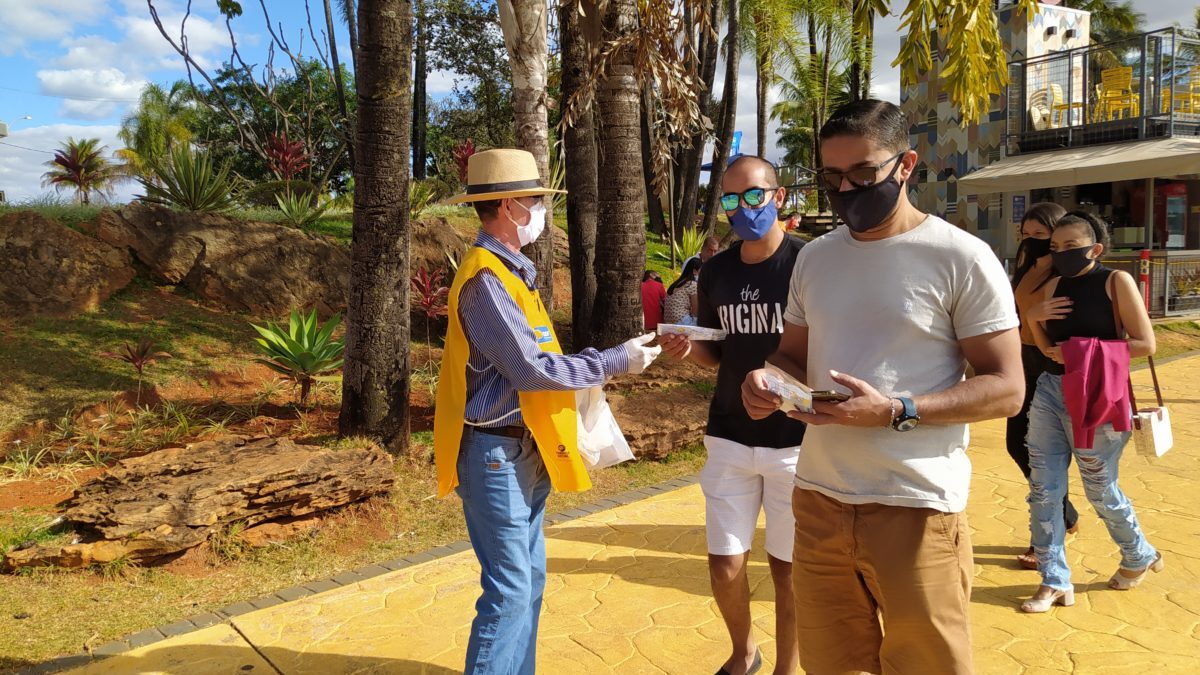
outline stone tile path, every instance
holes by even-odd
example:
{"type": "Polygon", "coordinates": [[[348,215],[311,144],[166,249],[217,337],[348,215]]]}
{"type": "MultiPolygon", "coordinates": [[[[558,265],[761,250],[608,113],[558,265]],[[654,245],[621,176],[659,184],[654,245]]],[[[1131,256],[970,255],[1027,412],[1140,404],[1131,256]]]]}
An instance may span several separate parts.
{"type": "MultiPolygon", "coordinates": [[[[1077,605],[1036,616],[1020,615],[1016,606],[1037,587],[1037,574],[1017,569],[1013,557],[1024,548],[1029,533],[1024,480],[1003,449],[1003,424],[987,423],[973,429],[974,484],[969,511],[975,547],[975,586],[972,609],[978,674],[1180,674],[1200,672],[1200,358],[1163,366],[1161,375],[1174,419],[1176,449],[1153,464],[1129,451],[1122,462],[1123,482],[1153,543],[1163,551],[1168,567],[1131,593],[1106,591],[1105,582],[1118,563],[1115,549],[1092,511],[1087,509],[1076,473],[1070,488],[1084,511],[1081,534],[1068,546],[1077,588],[1077,605]]],[[[549,577],[540,637],[539,672],[554,674],[706,673],[714,671],[728,653],[722,624],[709,593],[703,531],[703,499],[698,487],[690,486],[548,528],[549,577]]],[[[333,590],[238,616],[225,623],[149,645],[72,671],[78,675],[141,673],[263,673],[341,675],[373,673],[460,673],[477,587],[478,568],[469,550],[333,590]]],[[[752,560],[753,617],[767,662],[775,653],[771,587],[764,554],[758,552],[752,560]]],[[[1149,400],[1148,372],[1135,375],[1140,395],[1149,400]]]]}

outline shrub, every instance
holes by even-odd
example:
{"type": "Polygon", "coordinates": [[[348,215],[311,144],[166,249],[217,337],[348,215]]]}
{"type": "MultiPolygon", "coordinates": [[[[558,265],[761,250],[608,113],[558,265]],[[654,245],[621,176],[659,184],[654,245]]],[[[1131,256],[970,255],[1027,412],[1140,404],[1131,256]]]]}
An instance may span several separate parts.
{"type": "Polygon", "coordinates": [[[150,167],[158,183],[142,178],[138,179],[146,191],[143,201],[169,206],[195,212],[225,212],[236,205],[231,193],[228,164],[215,169],[209,152],[195,151],[185,146],[172,150],[167,164],[156,163],[150,167]]]}
{"type": "Polygon", "coordinates": [[[115,352],[101,352],[102,356],[127,362],[135,369],[138,383],[137,398],[136,404],[140,404],[140,396],[142,391],[145,368],[155,363],[160,359],[171,358],[171,354],[159,350],[154,341],[149,336],[142,336],[136,346],[125,342],[122,350],[115,352]]]}
{"type": "Polygon", "coordinates": [[[305,406],[313,384],[325,375],[341,368],[343,364],[344,343],[339,340],[332,340],[332,334],[340,322],[340,316],[336,314],[323,325],[318,326],[315,309],[306,317],[294,308],[290,314],[288,326],[284,328],[269,322],[266,327],[251,324],[261,337],[255,340],[266,357],[255,360],[301,386],[299,405],[305,406]]]}
{"type": "Polygon", "coordinates": [[[410,186],[409,196],[410,222],[416,222],[424,211],[444,195],[442,183],[435,180],[429,179],[427,180],[413,181],[410,186]]]}
{"type": "Polygon", "coordinates": [[[302,180],[294,180],[288,181],[280,180],[263,182],[253,185],[240,194],[240,200],[246,205],[252,207],[267,207],[272,209],[277,207],[277,197],[290,193],[296,195],[305,194],[314,195],[312,203],[316,203],[315,195],[319,194],[318,188],[312,183],[302,180]]]}
{"type": "Polygon", "coordinates": [[[311,193],[294,194],[286,191],[283,195],[276,195],[277,204],[284,217],[284,221],[293,226],[303,230],[307,229],[324,215],[329,207],[329,203],[317,206],[311,193]]]}

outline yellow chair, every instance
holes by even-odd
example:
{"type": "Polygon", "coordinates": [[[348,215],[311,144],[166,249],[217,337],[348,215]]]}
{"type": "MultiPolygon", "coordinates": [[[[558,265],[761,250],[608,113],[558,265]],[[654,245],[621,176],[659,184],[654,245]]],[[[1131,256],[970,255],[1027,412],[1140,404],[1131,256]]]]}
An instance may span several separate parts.
{"type": "Polygon", "coordinates": [[[1051,120],[1051,127],[1056,128],[1074,125],[1074,116],[1071,111],[1084,109],[1082,101],[1064,102],[1063,90],[1060,84],[1050,84],[1050,89],[1051,109],[1053,113],[1051,120]]]}
{"type": "Polygon", "coordinates": [[[1192,66],[1188,72],[1188,84],[1176,84],[1173,91],[1166,87],[1161,93],[1161,114],[1170,114],[1173,102],[1173,108],[1176,113],[1193,114],[1200,114],[1200,66],[1192,66]]]}
{"type": "Polygon", "coordinates": [[[1113,120],[1126,116],[1131,117],[1138,117],[1140,113],[1140,96],[1133,90],[1133,75],[1131,67],[1108,68],[1101,72],[1101,80],[1099,102],[1103,109],[1103,114],[1106,119],[1113,120]]]}

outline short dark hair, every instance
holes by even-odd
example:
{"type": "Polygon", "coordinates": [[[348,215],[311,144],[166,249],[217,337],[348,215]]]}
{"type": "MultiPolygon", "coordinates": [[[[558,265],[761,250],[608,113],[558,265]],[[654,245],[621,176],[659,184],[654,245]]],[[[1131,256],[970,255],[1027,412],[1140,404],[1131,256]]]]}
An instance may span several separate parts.
{"type": "Polygon", "coordinates": [[[899,107],[892,103],[875,99],[865,99],[846,104],[838,108],[824,124],[819,133],[819,140],[823,141],[840,136],[849,136],[866,138],[882,149],[898,152],[911,149],[908,124],[904,114],[899,107]]]}
{"type": "Polygon", "coordinates": [[[766,187],[779,187],[779,181],[777,171],[773,163],[767,160],[754,155],[740,155],[733,160],[727,167],[727,171],[744,162],[758,163],[762,165],[766,168],[771,185],[766,187]]]}
{"type": "Polygon", "coordinates": [[[482,220],[488,220],[497,216],[502,200],[481,200],[472,203],[478,217],[482,220]]]}
{"type": "Polygon", "coordinates": [[[1058,220],[1055,229],[1076,225],[1082,225],[1091,232],[1094,243],[1103,244],[1106,253],[1111,245],[1108,225],[1096,215],[1083,211],[1071,211],[1058,220]]]}

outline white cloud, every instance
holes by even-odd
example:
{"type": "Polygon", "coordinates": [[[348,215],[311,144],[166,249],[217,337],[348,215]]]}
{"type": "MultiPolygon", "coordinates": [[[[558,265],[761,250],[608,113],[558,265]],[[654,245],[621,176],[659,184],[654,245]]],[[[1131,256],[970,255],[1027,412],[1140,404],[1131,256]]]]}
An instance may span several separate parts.
{"type": "MultiPolygon", "coordinates": [[[[119,127],[115,125],[87,125],[55,124],[13,130],[0,147],[0,187],[10,202],[19,202],[54,193],[52,189],[41,187],[41,176],[46,170],[44,163],[52,159],[53,153],[67,137],[82,138],[99,138],[102,145],[107,146],[109,153],[122,145],[117,137],[119,127]],[[29,149],[18,148],[13,145],[29,149]]],[[[127,201],[141,188],[135,183],[126,183],[118,186],[113,198],[115,202],[127,201]]]]}
{"type": "Polygon", "coordinates": [[[107,118],[124,105],[135,101],[146,84],[145,80],[132,78],[119,69],[110,67],[98,69],[91,68],[57,69],[42,70],[37,73],[42,93],[65,98],[60,114],[69,119],[96,120],[107,118]]]}
{"type": "Polygon", "coordinates": [[[29,43],[63,36],[72,32],[77,25],[94,24],[110,14],[106,0],[0,0],[0,52],[0,56],[8,56],[24,49],[29,43]]]}

